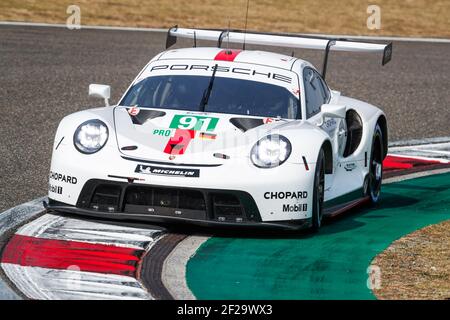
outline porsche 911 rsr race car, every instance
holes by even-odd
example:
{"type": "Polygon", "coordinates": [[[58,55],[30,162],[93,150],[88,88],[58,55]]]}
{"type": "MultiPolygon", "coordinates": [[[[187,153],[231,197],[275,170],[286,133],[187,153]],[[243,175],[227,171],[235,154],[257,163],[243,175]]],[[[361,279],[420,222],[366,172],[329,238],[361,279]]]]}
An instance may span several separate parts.
{"type": "Polygon", "coordinates": [[[90,85],[90,95],[105,99],[106,107],[86,110],[69,115],[61,121],[55,137],[49,182],[49,209],[94,217],[155,222],[188,222],[196,224],[246,226],[260,225],[290,228],[312,227],[317,230],[321,225],[323,216],[337,214],[366,200],[378,202],[382,180],[382,162],[387,152],[387,124],[385,114],[378,108],[367,103],[344,96],[328,87],[324,79],[328,55],[331,50],[383,53],[383,65],[391,59],[391,45],[283,35],[184,29],[174,27],[168,31],[167,46],[173,45],[179,37],[218,41],[218,47],[198,47],[168,50],[159,54],[148,63],[132,83],[117,105],[109,106],[110,86],[90,85]],[[325,61],[322,73],[306,60],[269,52],[220,48],[223,43],[256,44],[325,50],[325,61]]]}

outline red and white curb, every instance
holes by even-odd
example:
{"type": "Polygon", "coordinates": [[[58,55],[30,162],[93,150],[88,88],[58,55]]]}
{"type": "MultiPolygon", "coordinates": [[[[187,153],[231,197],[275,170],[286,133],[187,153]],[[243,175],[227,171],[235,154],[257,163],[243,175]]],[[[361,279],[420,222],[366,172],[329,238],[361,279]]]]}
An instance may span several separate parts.
{"type": "MultiPolygon", "coordinates": [[[[48,198],[42,197],[23,204],[10,209],[0,213],[0,237],[12,231],[25,221],[37,216],[45,211],[44,207],[42,202],[48,198]]],[[[14,292],[4,280],[0,276],[0,300],[16,300],[21,298],[14,292]]]]}
{"type": "Polygon", "coordinates": [[[11,282],[27,297],[33,299],[49,299],[53,300],[68,299],[152,299],[152,297],[138,280],[136,276],[140,260],[144,253],[149,250],[162,234],[162,230],[142,229],[92,222],[50,214],[46,214],[21,228],[15,233],[4,248],[1,261],[1,267],[11,282]]]}

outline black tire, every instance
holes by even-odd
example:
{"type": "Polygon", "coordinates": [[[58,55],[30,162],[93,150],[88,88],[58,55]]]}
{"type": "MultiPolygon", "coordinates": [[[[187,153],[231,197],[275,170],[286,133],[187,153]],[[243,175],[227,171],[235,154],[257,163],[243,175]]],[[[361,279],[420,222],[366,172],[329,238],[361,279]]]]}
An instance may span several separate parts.
{"type": "Polygon", "coordinates": [[[318,231],[320,228],[322,223],[323,213],[324,192],[325,188],[325,160],[324,153],[323,149],[321,149],[318,156],[315,173],[314,182],[313,204],[311,229],[314,231],[318,231]]]}
{"type": "Polygon", "coordinates": [[[377,124],[374,131],[372,143],[372,148],[369,165],[369,170],[367,190],[367,195],[370,197],[372,204],[378,203],[381,192],[382,181],[383,175],[383,168],[382,164],[384,157],[383,134],[381,129],[379,125],[377,124]]]}

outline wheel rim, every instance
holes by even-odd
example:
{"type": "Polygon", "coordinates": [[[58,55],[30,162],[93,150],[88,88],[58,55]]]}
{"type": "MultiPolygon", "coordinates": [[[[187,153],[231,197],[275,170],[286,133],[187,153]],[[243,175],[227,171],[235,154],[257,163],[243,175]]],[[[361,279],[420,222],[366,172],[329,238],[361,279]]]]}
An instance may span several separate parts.
{"type": "Polygon", "coordinates": [[[372,198],[378,198],[380,192],[382,179],[382,172],[383,174],[382,165],[382,159],[380,143],[378,136],[375,141],[373,155],[371,163],[370,178],[370,190],[372,198]]]}

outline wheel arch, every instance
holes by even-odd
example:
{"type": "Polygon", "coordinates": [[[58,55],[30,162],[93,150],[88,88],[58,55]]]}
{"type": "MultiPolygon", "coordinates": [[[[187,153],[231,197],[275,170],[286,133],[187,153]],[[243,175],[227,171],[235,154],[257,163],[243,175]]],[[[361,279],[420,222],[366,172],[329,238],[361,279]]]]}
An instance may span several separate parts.
{"type": "Polygon", "coordinates": [[[377,126],[378,124],[382,132],[383,144],[383,159],[387,156],[388,148],[388,130],[386,117],[383,115],[382,115],[378,118],[377,122],[377,126]]]}
{"type": "Polygon", "coordinates": [[[324,149],[325,165],[325,173],[327,174],[331,174],[333,171],[333,155],[331,142],[329,140],[325,140],[322,146],[323,151],[324,149]]]}

